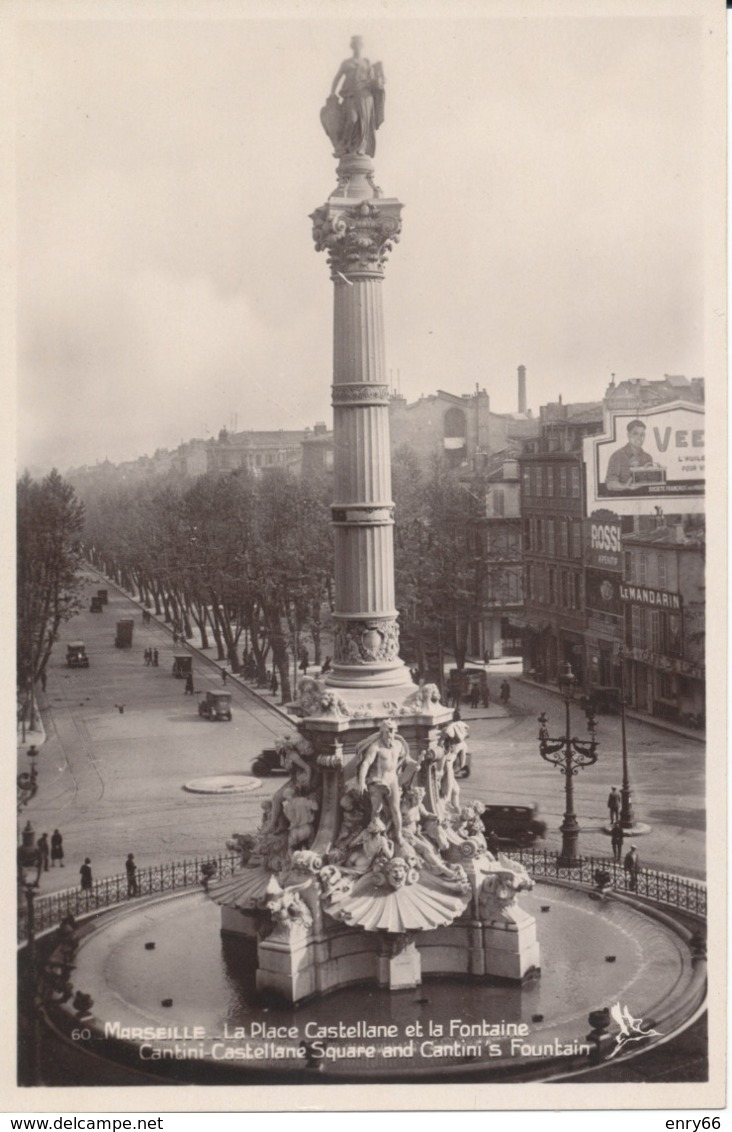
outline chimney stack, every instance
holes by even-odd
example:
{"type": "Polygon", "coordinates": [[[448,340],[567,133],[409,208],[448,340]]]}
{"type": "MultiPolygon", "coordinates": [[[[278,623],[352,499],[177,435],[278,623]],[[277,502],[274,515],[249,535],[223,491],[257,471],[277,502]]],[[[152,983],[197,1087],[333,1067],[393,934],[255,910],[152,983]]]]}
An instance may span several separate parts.
{"type": "Polygon", "coordinates": [[[526,391],[526,368],[523,364],[518,367],[518,412],[525,415],[527,410],[526,391]]]}

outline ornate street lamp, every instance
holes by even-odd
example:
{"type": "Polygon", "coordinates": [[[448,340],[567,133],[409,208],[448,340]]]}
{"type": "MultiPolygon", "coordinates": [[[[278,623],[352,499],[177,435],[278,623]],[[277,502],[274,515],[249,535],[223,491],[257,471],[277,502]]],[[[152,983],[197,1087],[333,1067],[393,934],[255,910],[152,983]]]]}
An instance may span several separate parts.
{"type": "Polygon", "coordinates": [[[597,759],[596,725],[594,713],[590,708],[586,713],[590,739],[585,741],[571,736],[570,705],[575,693],[577,680],[568,662],[559,675],[558,682],[565,704],[565,734],[555,739],[551,738],[548,733],[546,714],[542,713],[538,718],[540,726],[539,734],[540,752],[543,759],[560,769],[565,778],[565,812],[560,830],[562,834],[562,849],[557,863],[563,867],[570,867],[578,861],[577,846],[580,827],[574,810],[573,779],[580,768],[594,764],[597,759]]]}
{"type": "Polygon", "coordinates": [[[621,664],[621,685],[619,690],[618,701],[621,718],[622,766],[621,802],[620,823],[623,830],[629,832],[633,832],[634,818],[630,788],[627,744],[626,737],[626,721],[625,710],[626,706],[624,672],[621,664]]]}

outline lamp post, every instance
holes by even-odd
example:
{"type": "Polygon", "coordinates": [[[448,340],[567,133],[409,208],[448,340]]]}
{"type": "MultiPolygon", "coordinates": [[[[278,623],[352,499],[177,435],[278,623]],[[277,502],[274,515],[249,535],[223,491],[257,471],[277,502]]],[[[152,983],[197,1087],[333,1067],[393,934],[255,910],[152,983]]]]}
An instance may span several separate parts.
{"type": "Polygon", "coordinates": [[[622,768],[621,803],[620,821],[621,827],[624,831],[632,831],[634,824],[634,816],[630,789],[628,759],[627,743],[626,739],[625,694],[624,670],[621,661],[621,680],[618,700],[621,718],[622,768]]]}
{"type": "Polygon", "coordinates": [[[560,829],[562,836],[562,847],[558,862],[561,867],[570,867],[578,861],[577,849],[579,826],[574,808],[573,779],[581,768],[594,764],[597,759],[597,743],[595,737],[596,726],[594,713],[591,709],[586,712],[590,740],[581,740],[571,736],[570,705],[576,690],[576,678],[568,662],[557,679],[565,704],[565,734],[555,739],[551,738],[548,733],[546,714],[542,713],[538,718],[540,726],[539,734],[540,754],[544,760],[559,768],[565,779],[565,811],[560,829]]]}

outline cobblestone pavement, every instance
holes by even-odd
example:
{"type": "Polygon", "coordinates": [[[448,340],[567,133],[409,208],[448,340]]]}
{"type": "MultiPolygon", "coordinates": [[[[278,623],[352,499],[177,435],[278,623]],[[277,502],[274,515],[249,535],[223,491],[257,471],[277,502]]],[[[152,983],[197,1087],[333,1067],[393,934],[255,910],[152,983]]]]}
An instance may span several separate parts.
{"type": "MultiPolygon", "coordinates": [[[[169,629],[155,621],[144,627],[139,607],[110,584],[109,603],[102,614],[90,614],[88,606],[66,627],[50,661],[43,716],[47,734],[38,759],[39,792],[19,817],[22,824],[29,818],[38,834],[58,828],[64,836],[65,868],[50,869],[41,880],[41,893],[76,885],[83,857],[90,856],[95,878],[123,872],[126,854],[133,851],[139,867],[225,850],[226,838],[257,826],[263,800],[281,784],[281,778],[263,779],[259,789],[248,795],[223,796],[187,793],[182,787],[189,779],[248,772],[256,753],[292,729],[267,692],[262,697],[230,678],[225,689],[232,693],[233,721],[212,723],[197,716],[197,697],[184,696],[184,682],[172,676],[173,643],[169,629]],[[66,640],[86,640],[90,669],[67,669],[64,658],[66,640]],[[132,649],[117,649],[114,644],[116,619],[133,616],[135,623],[132,649]],[[158,648],[158,668],[144,665],[144,648],[158,648]]],[[[508,713],[493,702],[489,709],[461,709],[471,728],[472,776],[461,784],[463,797],[516,804],[536,801],[549,828],[544,846],[553,850],[562,844],[558,829],[564,807],[564,777],[539,757],[536,716],[546,710],[552,736],[564,732],[564,704],[555,696],[511,677],[512,696],[508,713]]],[[[651,825],[651,832],[637,841],[643,864],[702,877],[705,865],[704,745],[631,719],[626,726],[636,818],[651,825]]],[[[581,826],[580,849],[584,854],[609,855],[609,840],[603,832],[609,788],[621,782],[620,723],[616,716],[599,716],[597,764],[580,772],[575,780],[576,809],[581,826]]],[[[220,670],[197,654],[194,658],[195,690],[222,689],[220,670]]],[[[583,736],[584,716],[578,706],[572,713],[572,733],[583,736]]],[[[103,584],[94,579],[87,587],[87,597],[103,584]]],[[[19,753],[19,769],[27,769],[27,758],[19,753]]]]}

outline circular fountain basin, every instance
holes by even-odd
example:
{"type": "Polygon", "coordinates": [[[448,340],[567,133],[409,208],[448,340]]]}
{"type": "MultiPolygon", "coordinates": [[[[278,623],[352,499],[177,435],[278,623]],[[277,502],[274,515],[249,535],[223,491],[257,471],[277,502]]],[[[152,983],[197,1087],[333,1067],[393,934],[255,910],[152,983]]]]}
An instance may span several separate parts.
{"type": "Polygon", "coordinates": [[[586,1068],[592,1059],[588,1013],[603,1007],[625,1007],[642,1031],[656,1031],[616,1051],[618,1026],[610,1024],[603,1056],[639,1051],[668,1035],[685,1003],[690,1016],[701,994],[687,942],[673,927],[622,901],[598,899],[586,891],[538,883],[534,891],[521,897],[522,908],[536,917],[542,952],[542,974],[520,984],[488,979],[428,979],[417,989],[392,992],[372,986],[349,987],[294,1007],[264,1002],[255,989],[256,952],[251,941],[220,935],[220,910],[201,892],[134,908],[97,925],[78,950],[73,985],[92,995],[91,1015],[80,1022],[67,1007],[66,1023],[82,1029],[83,1047],[99,1056],[122,1060],[154,1078],[190,1082],[244,1082],[249,1079],[304,1083],[309,1080],[438,1080],[463,1076],[486,1080],[550,1079],[586,1068]]]}

